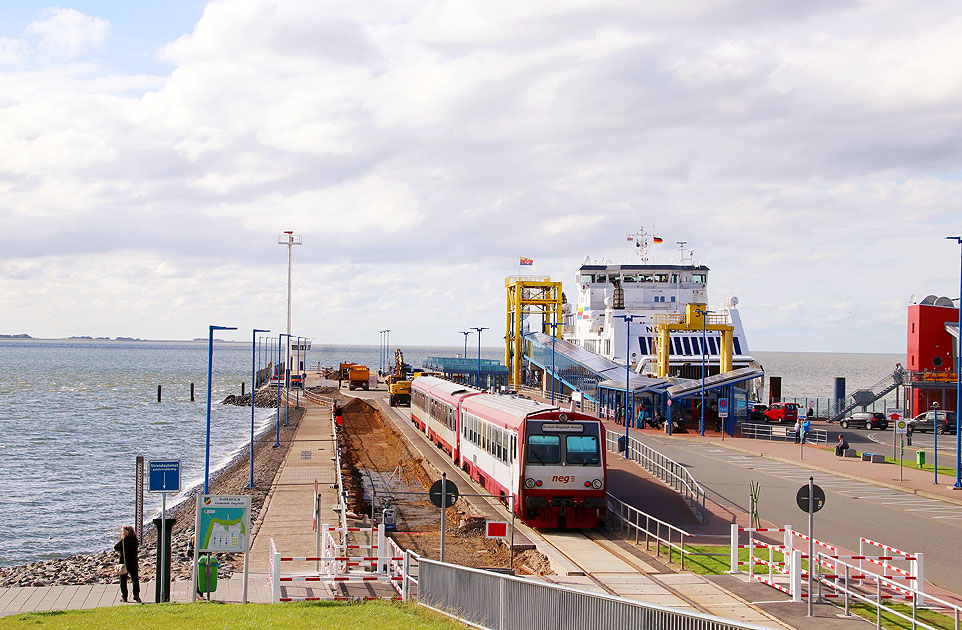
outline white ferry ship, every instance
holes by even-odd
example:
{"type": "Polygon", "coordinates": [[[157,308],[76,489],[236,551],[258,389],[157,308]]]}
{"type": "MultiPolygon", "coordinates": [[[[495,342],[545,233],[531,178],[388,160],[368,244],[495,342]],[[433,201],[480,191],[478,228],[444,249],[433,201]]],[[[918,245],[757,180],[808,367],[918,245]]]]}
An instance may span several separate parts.
{"type": "MultiPolygon", "coordinates": [[[[652,238],[657,243],[662,241],[642,230],[626,237],[637,253],[639,264],[614,264],[608,260],[594,261],[587,257],[576,273],[577,298],[574,304],[566,304],[563,310],[563,339],[620,364],[628,363],[636,373],[653,376],[656,372],[656,357],[654,316],[668,314],[684,315],[688,303],[708,304],[708,267],[693,264],[691,251],[685,251],[685,242],[680,242],[678,264],[649,264],[648,254],[652,238]],[[628,331],[625,315],[633,317],[628,331]]],[[[669,376],[693,379],[701,378],[703,352],[709,375],[719,373],[721,347],[720,332],[708,330],[704,337],[702,331],[672,332],[669,376]]],[[[735,297],[728,297],[720,311],[709,313],[725,316],[733,329],[733,369],[746,367],[761,368],[750,353],[735,297]]]]}

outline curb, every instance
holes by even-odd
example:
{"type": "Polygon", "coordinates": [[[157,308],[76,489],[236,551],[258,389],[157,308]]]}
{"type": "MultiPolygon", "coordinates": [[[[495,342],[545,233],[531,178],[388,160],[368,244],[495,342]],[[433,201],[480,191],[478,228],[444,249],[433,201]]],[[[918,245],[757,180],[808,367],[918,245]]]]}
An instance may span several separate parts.
{"type": "Polygon", "coordinates": [[[719,440],[712,440],[712,443],[731,450],[758,456],[780,462],[795,465],[812,470],[828,474],[832,474],[861,482],[932,499],[940,500],[962,506],[962,498],[946,497],[926,490],[910,489],[888,482],[868,478],[815,465],[807,464],[803,461],[793,460],[765,453],[761,453],[724,443],[719,440]]]}

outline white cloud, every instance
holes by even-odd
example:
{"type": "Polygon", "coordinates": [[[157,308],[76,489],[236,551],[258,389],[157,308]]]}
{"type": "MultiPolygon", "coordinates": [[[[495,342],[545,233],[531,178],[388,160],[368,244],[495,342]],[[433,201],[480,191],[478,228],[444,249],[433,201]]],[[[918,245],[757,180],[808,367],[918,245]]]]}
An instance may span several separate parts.
{"type": "Polygon", "coordinates": [[[99,47],[104,41],[110,30],[109,22],[101,18],[88,16],[73,9],[61,8],[51,8],[43,11],[44,19],[33,21],[26,27],[25,35],[28,40],[33,41],[40,55],[66,60],[77,57],[99,47]]]}

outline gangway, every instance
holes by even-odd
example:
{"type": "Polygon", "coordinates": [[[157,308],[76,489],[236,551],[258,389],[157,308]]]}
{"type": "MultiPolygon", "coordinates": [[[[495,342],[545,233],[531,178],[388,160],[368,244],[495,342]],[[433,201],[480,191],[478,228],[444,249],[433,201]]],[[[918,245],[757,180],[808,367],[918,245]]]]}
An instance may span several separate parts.
{"type": "Polygon", "coordinates": [[[835,411],[830,410],[828,422],[834,422],[840,419],[857,407],[862,407],[863,409],[903,384],[904,370],[899,366],[890,374],[882,378],[870,388],[858,390],[851,395],[853,402],[845,404],[841,399],[834,403],[835,411]]]}

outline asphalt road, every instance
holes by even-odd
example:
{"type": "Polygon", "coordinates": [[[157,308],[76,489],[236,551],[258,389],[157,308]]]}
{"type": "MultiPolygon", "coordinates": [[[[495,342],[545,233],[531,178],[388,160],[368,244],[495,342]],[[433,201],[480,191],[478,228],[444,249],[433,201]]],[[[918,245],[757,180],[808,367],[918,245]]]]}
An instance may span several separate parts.
{"type": "Polygon", "coordinates": [[[759,513],[761,518],[779,525],[791,524],[796,531],[807,532],[807,516],[795,503],[796,492],[811,476],[826,492],[826,506],[815,516],[815,538],[858,552],[860,535],[913,553],[924,552],[926,580],[956,593],[962,592],[962,551],[958,543],[962,538],[962,506],[888,489],[838,476],[727,449],[716,444],[691,440],[682,441],[646,436],[642,440],[657,450],[685,465],[706,490],[709,498],[726,507],[749,511],[749,481],[760,481],[759,513]]]}

